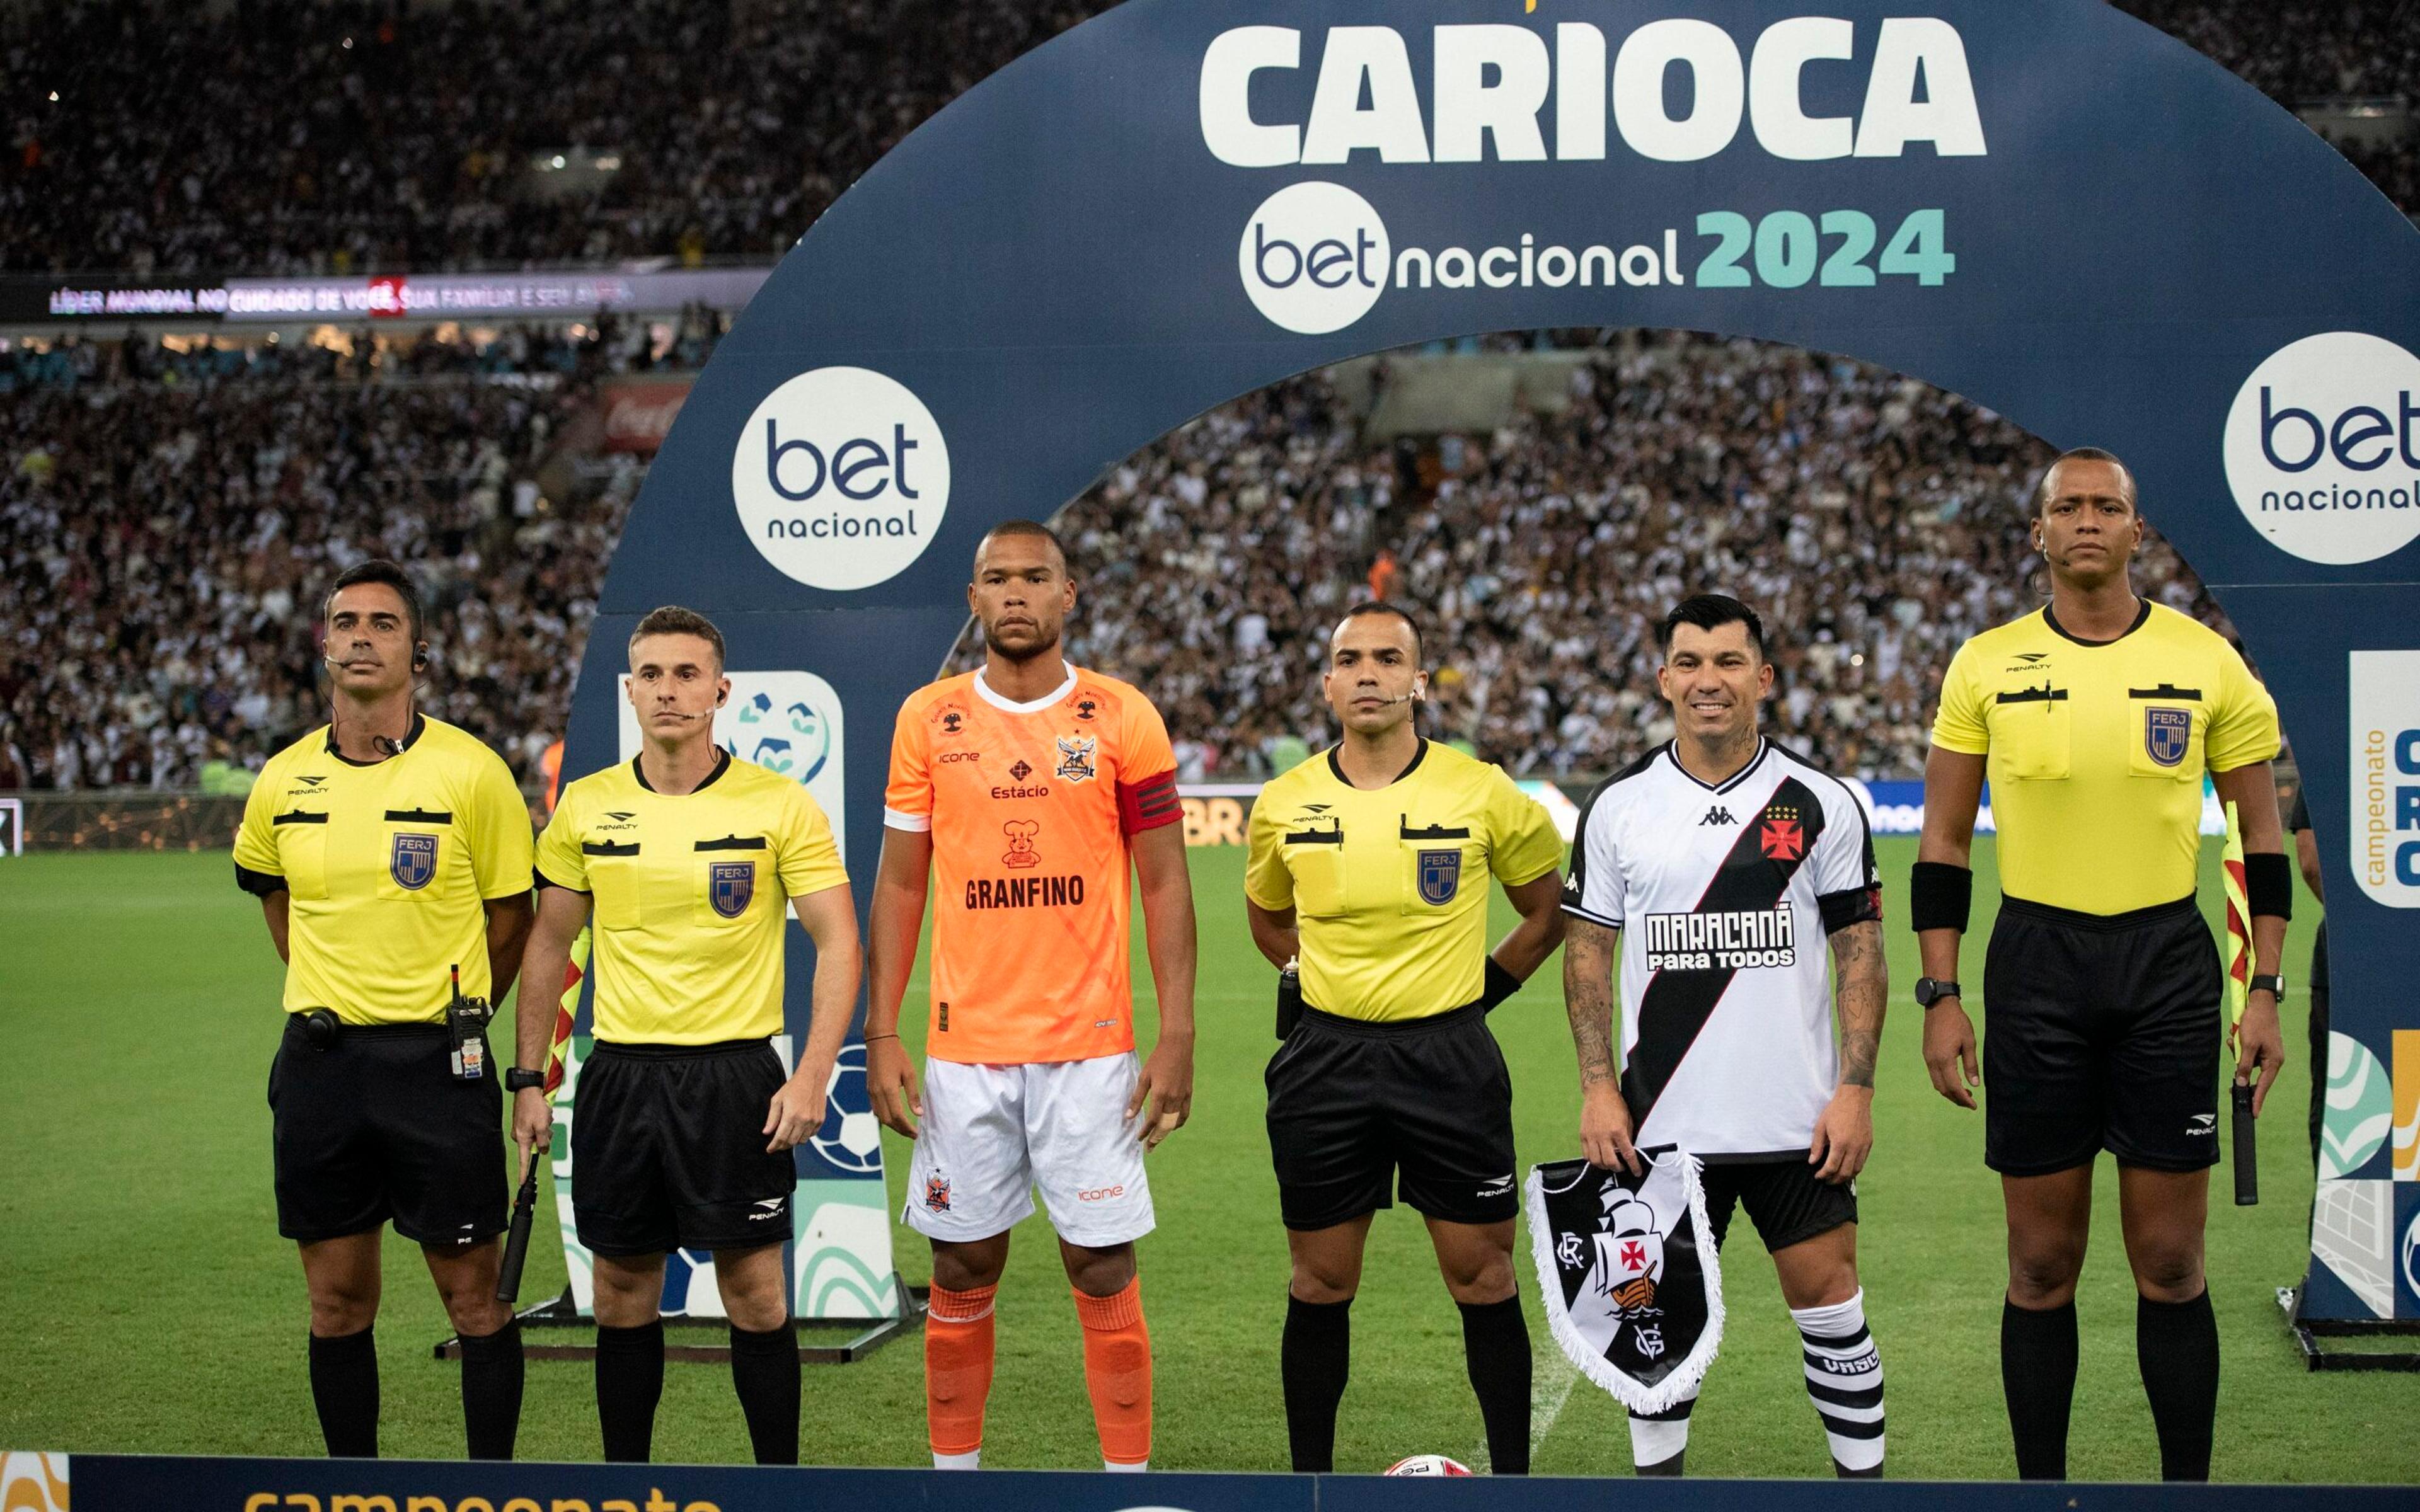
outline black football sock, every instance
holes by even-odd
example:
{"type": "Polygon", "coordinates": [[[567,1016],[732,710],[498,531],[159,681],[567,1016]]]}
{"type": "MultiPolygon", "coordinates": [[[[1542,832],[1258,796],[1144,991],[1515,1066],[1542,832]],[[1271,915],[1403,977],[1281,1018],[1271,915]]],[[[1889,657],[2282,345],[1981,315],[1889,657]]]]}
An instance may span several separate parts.
{"type": "Polygon", "coordinates": [[[1457,1304],[1462,1317],[1468,1376],[1481,1407],[1493,1474],[1528,1473],[1532,1376],[1531,1343],[1518,1293],[1493,1304],[1457,1304]]]}
{"type": "Polygon", "coordinates": [[[2160,1448],[2163,1480],[2202,1482],[2209,1479],[2220,1376],[2219,1336],[2207,1288],[2187,1303],[2166,1303],[2138,1297],[2137,1335],[2138,1365],[2153,1416],[2160,1448]]]}
{"type": "Polygon", "coordinates": [[[799,1458],[801,1372],[795,1327],[786,1320],[770,1331],[750,1332],[732,1324],[729,1331],[733,1379],[758,1464],[796,1465],[799,1458]]]}
{"type": "Polygon", "coordinates": [[[513,1457],[523,1397],[525,1366],[520,1327],[517,1318],[494,1333],[484,1335],[461,1335],[461,1395],[465,1423],[468,1458],[474,1460],[510,1460],[513,1457]]]}
{"type": "Polygon", "coordinates": [[[608,1462],[645,1463],[650,1459],[654,1420],[662,1387],[664,1364],[664,1332],[660,1318],[637,1327],[598,1326],[595,1375],[604,1458],[608,1462]]]}
{"type": "Polygon", "coordinates": [[[2004,1389],[2020,1479],[2064,1480],[2067,1473],[2067,1441],[2078,1358],[2076,1314],[2072,1300],[2057,1308],[2027,1310],[2004,1300],[2001,1337],[2004,1389]]]}
{"type": "Polygon", "coordinates": [[[328,1337],[312,1335],[309,1340],[309,1377],[313,1398],[330,1458],[377,1458],[380,1408],[380,1383],[373,1326],[353,1334],[328,1337]]]}
{"type": "Polygon", "coordinates": [[[1791,1310],[1801,1335],[1807,1389],[1824,1428],[1838,1478],[1883,1478],[1885,1450],[1885,1374],[1863,1308],[1862,1288],[1842,1303],[1791,1310]]]}
{"type": "Polygon", "coordinates": [[[1292,1468],[1297,1472],[1332,1472],[1337,1412],[1350,1375],[1350,1299],[1331,1304],[1308,1303],[1291,1296],[1281,1339],[1282,1395],[1289,1436],[1292,1468]]]}

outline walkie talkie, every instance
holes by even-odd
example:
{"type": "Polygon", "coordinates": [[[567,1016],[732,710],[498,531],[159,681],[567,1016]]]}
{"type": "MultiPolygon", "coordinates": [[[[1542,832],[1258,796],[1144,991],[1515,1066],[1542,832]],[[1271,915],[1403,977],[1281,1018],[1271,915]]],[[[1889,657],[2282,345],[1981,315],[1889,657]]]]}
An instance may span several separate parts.
{"type": "Polygon", "coordinates": [[[446,1015],[450,1044],[449,1061],[453,1076],[461,1081],[479,1081],[485,1078],[487,1049],[482,1033],[493,1011],[485,998],[464,997],[459,989],[459,967],[458,963],[451,969],[451,995],[446,1015]]]}

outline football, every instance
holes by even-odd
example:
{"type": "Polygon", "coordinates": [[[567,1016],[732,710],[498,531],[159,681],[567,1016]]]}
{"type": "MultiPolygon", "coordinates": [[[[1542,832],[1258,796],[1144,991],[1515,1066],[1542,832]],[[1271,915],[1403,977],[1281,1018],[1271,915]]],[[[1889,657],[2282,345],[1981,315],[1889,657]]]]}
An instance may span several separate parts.
{"type": "Polygon", "coordinates": [[[1473,1474],[1472,1470],[1453,1459],[1440,1455],[1419,1455],[1401,1459],[1384,1473],[1389,1476],[1466,1476],[1473,1474]]]}

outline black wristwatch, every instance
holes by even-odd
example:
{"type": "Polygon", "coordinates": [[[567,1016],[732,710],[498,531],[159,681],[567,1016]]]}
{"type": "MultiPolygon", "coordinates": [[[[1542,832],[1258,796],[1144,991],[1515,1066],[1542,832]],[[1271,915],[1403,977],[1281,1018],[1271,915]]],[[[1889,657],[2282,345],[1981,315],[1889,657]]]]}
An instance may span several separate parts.
{"type": "Polygon", "coordinates": [[[2247,991],[2268,990],[2278,1003],[2282,1003],[2286,995],[2286,980],[2283,974],[2257,974],[2250,976],[2247,984],[2247,991]]]}
{"type": "Polygon", "coordinates": [[[1960,986],[1956,980],[1919,977],[1914,986],[1914,997],[1921,1007],[1929,1009],[1942,999],[1962,996],[1960,986]]]}
{"type": "Polygon", "coordinates": [[[504,1073],[504,1085],[507,1091],[516,1092],[526,1089],[544,1090],[545,1073],[541,1071],[532,1071],[515,1067],[506,1070],[504,1073]]]}

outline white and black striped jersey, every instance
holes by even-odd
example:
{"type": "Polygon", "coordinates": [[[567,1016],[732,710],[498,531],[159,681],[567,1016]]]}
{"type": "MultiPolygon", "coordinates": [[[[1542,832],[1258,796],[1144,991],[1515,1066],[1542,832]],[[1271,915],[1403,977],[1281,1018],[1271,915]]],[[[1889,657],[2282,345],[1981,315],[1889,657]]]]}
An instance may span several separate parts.
{"type": "Polygon", "coordinates": [[[1767,740],[1747,765],[1719,787],[1703,783],[1683,769],[1668,744],[1598,786],[1582,810],[1562,903],[1566,914],[1620,931],[1621,1088],[1640,1147],[1671,1144],[1711,1162],[1804,1157],[1838,1076],[1825,944],[1831,932],[1880,916],[1880,892],[1869,827],[1858,800],[1840,781],[1767,740]]]}

